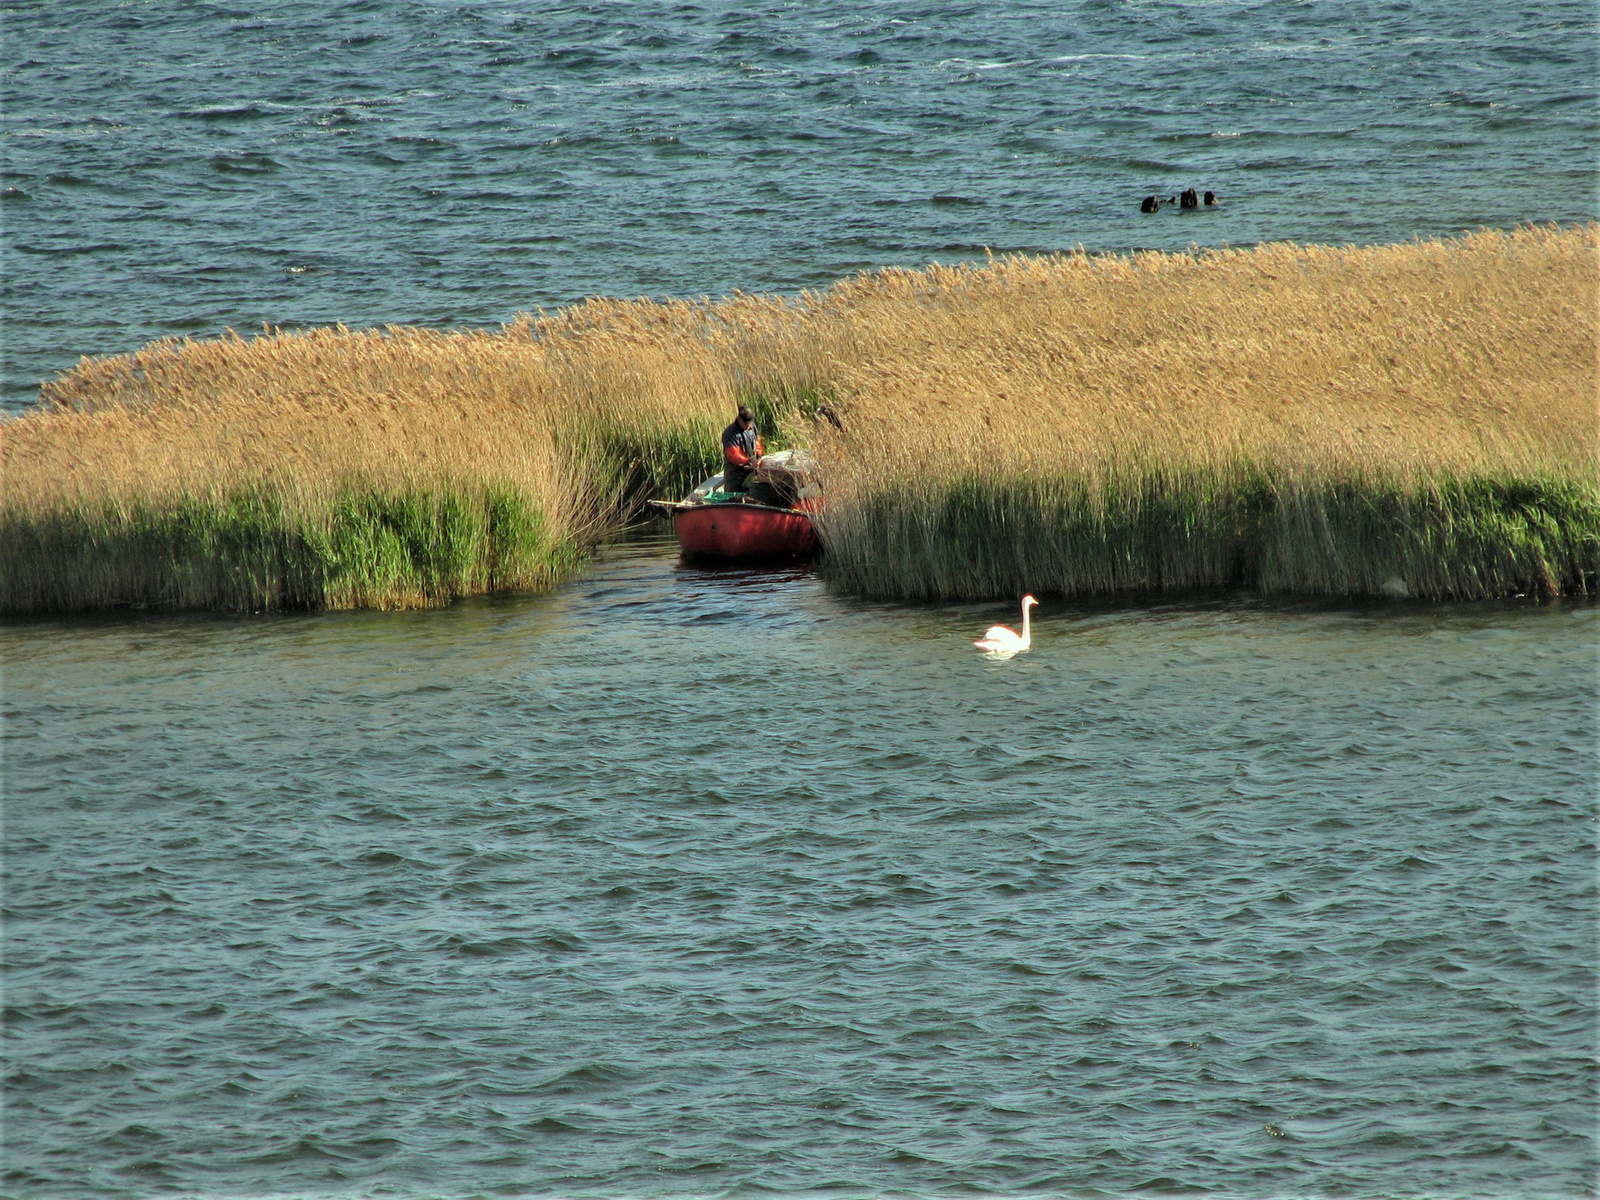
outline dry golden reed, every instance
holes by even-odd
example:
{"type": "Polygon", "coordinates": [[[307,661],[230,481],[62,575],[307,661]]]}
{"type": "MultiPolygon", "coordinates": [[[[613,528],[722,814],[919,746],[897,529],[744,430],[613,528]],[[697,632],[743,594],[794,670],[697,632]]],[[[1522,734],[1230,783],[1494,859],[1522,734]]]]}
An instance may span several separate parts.
{"type": "Polygon", "coordinates": [[[482,588],[547,585],[650,491],[677,491],[716,464],[716,434],[738,400],[755,401],[788,438],[812,442],[825,468],[827,569],[840,586],[894,596],[1001,595],[1020,589],[1086,592],[1246,583],[1280,590],[1464,595],[1587,587],[1595,565],[1600,228],[1486,232],[1446,241],[1365,248],[1278,245],[1171,255],[1006,257],[981,265],[873,272],[797,298],[738,295],[718,302],[595,301],[488,333],[330,329],[154,344],[135,354],[86,360],[42,387],[42,410],[0,426],[0,547],[6,554],[1,610],[54,611],[143,603],[196,607],[428,604],[482,588]],[[842,434],[809,417],[812,400],[826,395],[845,418],[842,434]]]}
{"type": "Polygon", "coordinates": [[[851,418],[846,435],[818,437],[829,472],[828,571],[848,589],[898,596],[1014,596],[1018,591],[1107,592],[1246,584],[1284,592],[1469,596],[1591,588],[1596,564],[1597,333],[1600,231],[1593,227],[1481,233],[1456,240],[1358,249],[1280,245],[1189,254],[1001,259],[985,267],[878,273],[834,288],[825,305],[849,313],[849,351],[830,375],[851,418]]]}

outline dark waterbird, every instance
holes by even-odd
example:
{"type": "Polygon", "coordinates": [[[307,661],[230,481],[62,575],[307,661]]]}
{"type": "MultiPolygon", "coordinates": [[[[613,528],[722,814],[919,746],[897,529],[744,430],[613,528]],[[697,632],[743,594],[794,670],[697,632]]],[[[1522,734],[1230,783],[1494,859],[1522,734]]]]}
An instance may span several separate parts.
{"type": "Polygon", "coordinates": [[[1203,198],[1205,206],[1215,206],[1218,202],[1217,195],[1213,192],[1208,190],[1204,194],[1203,198]]]}
{"type": "Polygon", "coordinates": [[[1191,209],[1199,207],[1199,197],[1196,189],[1191,187],[1182,192],[1180,198],[1180,207],[1184,209],[1191,209]]]}

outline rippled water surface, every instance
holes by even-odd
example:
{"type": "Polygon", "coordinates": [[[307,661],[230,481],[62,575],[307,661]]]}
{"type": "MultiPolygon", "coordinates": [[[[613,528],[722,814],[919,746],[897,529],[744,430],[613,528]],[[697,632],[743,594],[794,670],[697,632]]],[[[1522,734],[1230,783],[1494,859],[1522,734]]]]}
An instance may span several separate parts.
{"type": "MultiPolygon", "coordinates": [[[[13,1196],[903,1193],[1592,1194],[1596,1148],[1596,608],[1576,604],[1359,608],[1236,601],[1136,609],[1045,608],[1029,655],[986,663],[968,645],[997,609],[874,606],[831,598],[812,575],[694,572],[653,541],[616,548],[587,578],[544,597],[483,600],[432,613],[28,622],[4,626],[4,1189],[13,1196]]],[[[1363,243],[1596,215],[1596,10],[1583,2],[918,4],[122,3],[0,1],[0,409],[14,414],[77,356],[268,322],[487,324],[596,293],[678,295],[816,286],[864,267],[1031,251],[1301,240],[1363,243]],[[1139,198],[1192,185],[1222,194],[1217,209],[1141,216],[1139,198]]]]}
{"type": "Polygon", "coordinates": [[[151,338],[305,322],[487,324],[596,293],[678,295],[815,286],[864,267],[969,259],[1004,250],[1167,248],[1269,240],[1384,242],[1532,220],[1579,221],[1597,216],[1597,12],[1590,0],[1476,0],[1468,4],[1365,0],[1089,0],[1078,4],[633,2],[534,5],[523,0],[313,0],[292,4],[148,0],[0,0],[0,180],[6,328],[1,404],[12,412],[32,401],[39,381],[90,353],[126,352],[151,338]],[[1218,209],[1141,216],[1140,197],[1195,186],[1223,196],[1218,209]]]}
{"type": "Polygon", "coordinates": [[[1215,1191],[1239,1195],[1589,1195],[1596,1172],[1595,608],[1583,605],[1341,606],[1234,601],[1107,610],[1046,605],[1033,651],[1006,664],[982,660],[969,644],[999,609],[876,605],[835,599],[808,573],[705,572],[678,567],[669,544],[620,546],[585,579],[548,596],[471,602],[433,613],[19,622],[0,629],[5,669],[6,1194],[19,1196],[681,1194],[1215,1191]]]}

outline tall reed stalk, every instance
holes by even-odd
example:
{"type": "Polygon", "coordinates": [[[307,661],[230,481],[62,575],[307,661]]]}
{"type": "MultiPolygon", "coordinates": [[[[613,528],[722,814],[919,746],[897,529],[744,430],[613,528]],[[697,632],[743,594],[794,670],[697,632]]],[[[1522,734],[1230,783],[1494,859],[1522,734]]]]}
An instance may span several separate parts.
{"type": "Polygon", "coordinates": [[[558,579],[651,495],[677,495],[717,467],[718,434],[738,402],[754,403],[773,442],[806,442],[821,460],[829,502],[821,524],[827,575],[841,589],[898,597],[1155,592],[1239,584],[1279,592],[1467,597],[1594,589],[1600,549],[1596,348],[1600,343],[1600,229],[1591,224],[1366,249],[1281,245],[1174,255],[1008,257],[980,265],[876,272],[793,298],[739,295],[717,302],[596,301],[485,333],[330,329],[154,344],[134,354],[90,359],[43,386],[41,411],[0,425],[0,612],[74,611],[130,604],[227,609],[430,605],[484,589],[543,587],[558,579]],[[841,432],[809,415],[825,399],[844,420],[841,432]]]}

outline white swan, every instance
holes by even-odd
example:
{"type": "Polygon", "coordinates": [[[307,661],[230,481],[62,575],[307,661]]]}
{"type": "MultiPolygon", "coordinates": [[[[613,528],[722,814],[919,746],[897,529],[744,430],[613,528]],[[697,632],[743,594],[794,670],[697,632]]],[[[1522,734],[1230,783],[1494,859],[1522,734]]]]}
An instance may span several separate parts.
{"type": "Polygon", "coordinates": [[[1008,656],[1028,649],[1031,643],[1030,608],[1039,603],[1031,594],[1023,597],[1021,602],[1023,630],[1020,636],[1009,628],[997,625],[989,628],[981,639],[973,644],[988,653],[1008,656]]]}

